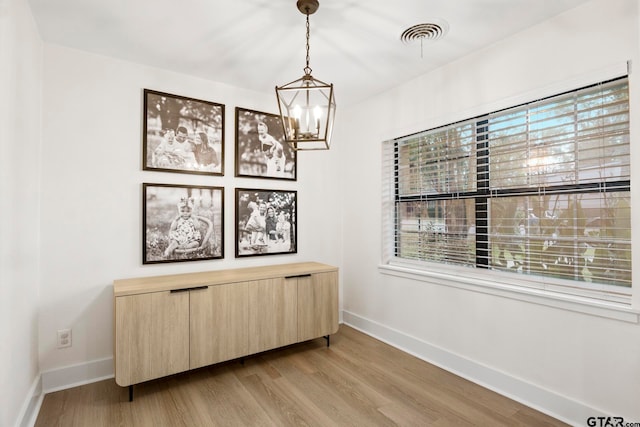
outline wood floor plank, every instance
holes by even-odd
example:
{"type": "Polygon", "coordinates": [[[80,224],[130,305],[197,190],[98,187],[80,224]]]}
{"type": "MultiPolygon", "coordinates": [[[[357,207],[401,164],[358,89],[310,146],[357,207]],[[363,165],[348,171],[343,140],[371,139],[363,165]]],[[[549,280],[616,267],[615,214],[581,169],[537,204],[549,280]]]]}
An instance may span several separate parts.
{"type": "MultiPolygon", "coordinates": [[[[512,422],[509,419],[522,405],[468,381],[463,381],[455,375],[431,364],[418,362],[417,358],[405,353],[397,354],[397,349],[380,342],[371,343],[356,334],[352,336],[352,330],[345,333],[350,339],[349,344],[339,349],[346,355],[357,354],[359,359],[367,360],[374,367],[384,366],[386,379],[394,378],[394,382],[404,384],[401,388],[404,392],[411,390],[410,395],[421,395],[420,401],[427,401],[432,402],[434,412],[446,418],[461,418],[474,419],[477,423],[496,425],[508,425],[512,422]],[[385,363],[386,358],[393,359],[394,363],[385,363]],[[487,413],[486,407],[491,408],[487,413]],[[455,408],[454,414],[450,409],[455,408]]],[[[349,363],[343,359],[339,362],[343,365],[349,363]]]]}
{"type": "Polygon", "coordinates": [[[295,395],[302,394],[306,395],[315,405],[320,411],[324,412],[327,416],[332,421],[330,425],[354,425],[353,423],[360,419],[358,411],[354,408],[345,403],[341,396],[334,392],[316,372],[309,374],[305,374],[292,364],[288,364],[284,360],[277,365],[279,371],[288,381],[290,385],[290,393],[295,395]]]}
{"type": "Polygon", "coordinates": [[[248,376],[241,377],[241,381],[247,390],[251,393],[253,397],[260,405],[274,425],[287,426],[292,425],[309,426],[314,424],[308,420],[304,411],[299,411],[300,406],[296,398],[293,394],[284,392],[273,380],[268,377],[262,377],[255,374],[248,376]]]}
{"type": "Polygon", "coordinates": [[[558,421],[552,417],[528,407],[524,406],[517,411],[512,418],[514,421],[514,425],[521,426],[528,426],[533,425],[543,427],[550,427],[558,425],[558,421]]]}
{"type": "Polygon", "coordinates": [[[369,352],[361,353],[357,353],[355,348],[350,347],[344,348],[333,347],[333,354],[328,355],[337,361],[335,362],[347,367],[351,372],[356,372],[361,381],[383,394],[393,401],[400,402],[408,410],[420,414],[420,417],[428,417],[429,420],[434,421],[440,418],[443,412],[446,412],[446,408],[440,407],[433,402],[420,395],[421,391],[417,390],[417,393],[408,393],[408,390],[400,387],[398,382],[388,365],[372,362],[368,360],[369,352]],[[354,358],[352,354],[360,354],[354,358]],[[354,353],[350,353],[353,349],[354,353]]]}
{"type": "Polygon", "coordinates": [[[117,386],[113,379],[48,394],[44,398],[35,427],[114,426],[158,427],[193,426],[308,426],[313,427],[342,426],[422,426],[444,427],[453,426],[565,426],[561,422],[372,338],[342,324],[337,334],[332,335],[330,348],[321,338],[248,357],[242,363],[236,360],[136,385],[134,402],[128,402],[128,389],[117,386]]]}
{"type": "Polygon", "coordinates": [[[200,392],[194,391],[194,395],[200,394],[195,410],[205,409],[214,423],[210,425],[228,426],[237,425],[238,419],[243,420],[249,425],[263,426],[273,425],[268,422],[267,415],[252,395],[241,382],[236,374],[239,363],[232,363],[222,368],[213,367],[203,373],[198,372],[192,375],[196,376],[207,375],[206,380],[200,392]]]}

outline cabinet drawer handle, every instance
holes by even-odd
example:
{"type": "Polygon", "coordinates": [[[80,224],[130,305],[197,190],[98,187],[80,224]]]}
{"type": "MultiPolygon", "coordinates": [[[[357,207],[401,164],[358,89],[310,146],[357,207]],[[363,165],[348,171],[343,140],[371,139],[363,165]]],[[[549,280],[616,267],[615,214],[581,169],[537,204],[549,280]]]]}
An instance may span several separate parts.
{"type": "Polygon", "coordinates": [[[189,292],[187,291],[200,290],[206,289],[209,287],[207,286],[198,286],[200,287],[195,287],[178,289],[174,289],[170,290],[170,293],[189,292]]]}
{"type": "Polygon", "coordinates": [[[311,277],[311,274],[300,274],[302,275],[285,276],[285,279],[300,278],[307,277],[311,277]]]}

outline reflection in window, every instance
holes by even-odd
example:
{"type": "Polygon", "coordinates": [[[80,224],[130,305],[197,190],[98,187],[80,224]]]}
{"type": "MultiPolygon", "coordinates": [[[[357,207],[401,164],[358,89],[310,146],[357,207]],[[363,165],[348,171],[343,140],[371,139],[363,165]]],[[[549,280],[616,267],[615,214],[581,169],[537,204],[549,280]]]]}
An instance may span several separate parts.
{"type": "Polygon", "coordinates": [[[630,213],[629,194],[625,192],[613,193],[559,194],[548,196],[526,196],[497,198],[490,201],[491,218],[489,227],[490,257],[489,265],[494,269],[549,276],[566,279],[626,286],[630,286],[631,280],[630,213]]]}

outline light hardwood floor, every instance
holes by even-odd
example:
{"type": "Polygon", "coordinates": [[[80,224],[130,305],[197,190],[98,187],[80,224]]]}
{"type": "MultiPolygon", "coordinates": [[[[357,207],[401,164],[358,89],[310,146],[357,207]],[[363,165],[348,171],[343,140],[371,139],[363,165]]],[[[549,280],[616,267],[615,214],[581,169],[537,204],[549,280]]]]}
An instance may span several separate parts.
{"type": "Polygon", "coordinates": [[[49,394],[45,397],[35,426],[190,426],[439,426],[560,426],[566,424],[418,359],[342,324],[338,333],[331,337],[331,346],[327,349],[325,339],[318,339],[267,352],[246,358],[244,364],[232,361],[136,385],[133,403],[128,401],[128,389],[117,386],[112,379],[49,394]]]}

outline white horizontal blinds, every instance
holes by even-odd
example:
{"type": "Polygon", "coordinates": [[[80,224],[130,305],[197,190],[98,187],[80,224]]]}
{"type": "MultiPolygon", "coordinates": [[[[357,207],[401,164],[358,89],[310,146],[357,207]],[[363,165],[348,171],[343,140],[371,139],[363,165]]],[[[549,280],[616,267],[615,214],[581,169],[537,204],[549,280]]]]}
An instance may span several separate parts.
{"type": "Polygon", "coordinates": [[[398,191],[400,197],[416,195],[458,193],[476,190],[475,151],[475,125],[474,120],[460,123],[410,136],[399,140],[397,144],[398,180],[398,191]]]}
{"type": "Polygon", "coordinates": [[[452,200],[429,200],[401,201],[397,202],[398,225],[397,242],[397,256],[407,259],[437,261],[445,263],[471,265],[475,264],[475,232],[473,226],[474,202],[470,199],[456,199],[452,200]]]}
{"type": "Polygon", "coordinates": [[[631,258],[629,192],[602,192],[582,194],[559,194],[548,196],[521,196],[497,198],[489,200],[491,216],[490,226],[491,266],[496,269],[574,280],[631,287],[631,258]]]}
{"type": "Polygon", "coordinates": [[[396,194],[396,184],[399,178],[395,153],[396,145],[394,140],[383,142],[382,147],[382,240],[383,244],[382,253],[382,259],[383,263],[389,262],[396,254],[396,234],[395,230],[396,206],[395,200],[396,194]]]}
{"type": "Polygon", "coordinates": [[[629,180],[629,126],[628,87],[625,79],[602,84],[489,115],[486,135],[490,143],[490,173],[492,190],[523,188],[532,188],[606,181],[629,180]]]}
{"type": "Polygon", "coordinates": [[[399,139],[396,144],[397,183],[395,212],[397,230],[395,243],[396,256],[407,259],[425,260],[467,265],[475,263],[475,240],[469,236],[474,220],[474,201],[467,198],[477,190],[475,121],[466,121],[399,139]]]}
{"type": "Polygon", "coordinates": [[[489,115],[484,133],[488,139],[489,172],[488,185],[488,221],[487,236],[478,236],[488,241],[487,263],[491,268],[591,283],[627,287],[631,286],[631,255],[630,192],[629,119],[627,78],[587,88],[489,115]]]}
{"type": "Polygon", "coordinates": [[[622,82],[614,82],[597,86],[585,91],[579,95],[576,102],[578,111],[576,120],[578,152],[577,159],[578,178],[579,182],[598,182],[602,181],[611,182],[630,179],[630,157],[629,112],[628,86],[626,79],[622,82]]]}
{"type": "Polygon", "coordinates": [[[556,96],[390,141],[383,146],[383,229],[386,260],[397,258],[461,265],[531,275],[531,279],[521,278],[519,282],[558,291],[605,299],[626,298],[631,291],[630,154],[628,82],[626,77],[556,96]]]}
{"type": "MultiPolygon", "coordinates": [[[[485,188],[489,186],[489,176],[503,188],[521,187],[527,185],[527,173],[522,167],[526,165],[527,145],[527,135],[526,110],[520,109],[511,111],[503,114],[490,116],[487,124],[482,130],[480,136],[489,140],[491,144],[490,174],[486,175],[483,184],[485,188]]],[[[488,157],[488,150],[483,155],[488,157]]]]}

